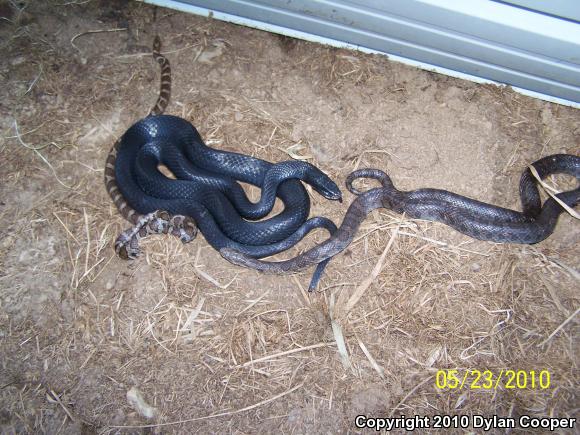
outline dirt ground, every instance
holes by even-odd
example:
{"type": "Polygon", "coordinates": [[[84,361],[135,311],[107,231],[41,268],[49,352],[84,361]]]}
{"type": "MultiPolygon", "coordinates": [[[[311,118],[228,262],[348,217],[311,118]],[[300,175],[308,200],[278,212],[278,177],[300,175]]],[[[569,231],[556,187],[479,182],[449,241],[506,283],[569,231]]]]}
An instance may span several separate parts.
{"type": "MultiPolygon", "coordinates": [[[[110,146],[132,123],[146,115],[158,93],[159,71],[149,52],[156,32],[173,67],[173,96],[168,112],[191,120],[210,146],[255,156],[274,162],[301,157],[320,167],[343,188],[346,176],[357,167],[387,170],[399,188],[437,187],[519,210],[518,181],[525,166],[543,156],[561,152],[580,154],[580,113],[574,109],[525,97],[505,88],[475,84],[394,63],[383,57],[323,46],[169,10],[134,2],[97,0],[72,2],[0,1],[2,97],[0,101],[0,220],[0,431],[4,433],[271,433],[356,433],[355,416],[474,415],[580,417],[578,323],[580,264],[580,225],[564,214],[550,239],[530,247],[475,241],[441,224],[408,219],[383,209],[370,214],[350,249],[333,259],[316,294],[305,293],[312,270],[294,276],[269,276],[230,265],[200,237],[185,246],[172,237],[153,237],[143,243],[143,256],[130,263],[116,257],[111,243],[127,225],[104,190],[103,167],[110,146]],[[471,388],[471,373],[462,389],[436,388],[437,370],[490,370],[496,378],[502,370],[549,371],[550,388],[507,388],[505,378],[490,390],[471,388]],[[137,390],[152,409],[139,407],[127,398],[137,390]]],[[[332,203],[312,193],[312,215],[326,215],[339,224],[353,196],[344,189],[344,204],[332,203]]],[[[328,237],[321,230],[278,258],[288,258],[328,237]]],[[[574,184],[559,176],[552,181],[562,190],[574,184]]]]}

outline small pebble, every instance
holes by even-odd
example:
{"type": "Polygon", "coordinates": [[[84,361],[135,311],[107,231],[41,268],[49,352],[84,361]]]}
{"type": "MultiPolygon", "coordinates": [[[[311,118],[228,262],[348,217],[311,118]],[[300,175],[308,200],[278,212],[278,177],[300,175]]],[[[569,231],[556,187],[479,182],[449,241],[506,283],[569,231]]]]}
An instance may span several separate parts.
{"type": "Polygon", "coordinates": [[[157,410],[153,407],[148,404],[143,397],[141,392],[137,388],[133,387],[127,392],[127,400],[130,405],[142,416],[148,419],[154,418],[157,410]]]}
{"type": "Polygon", "coordinates": [[[26,57],[22,55],[23,56],[18,56],[14,58],[10,61],[11,65],[15,66],[23,63],[26,61],[26,57]]]}

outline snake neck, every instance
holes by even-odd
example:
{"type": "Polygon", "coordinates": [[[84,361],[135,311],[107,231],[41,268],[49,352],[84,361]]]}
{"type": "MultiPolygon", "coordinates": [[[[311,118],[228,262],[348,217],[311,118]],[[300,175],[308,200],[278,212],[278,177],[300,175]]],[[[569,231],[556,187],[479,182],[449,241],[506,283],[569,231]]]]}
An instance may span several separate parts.
{"type": "Polygon", "coordinates": [[[341,225],[329,239],[298,256],[282,262],[269,262],[256,259],[232,249],[227,248],[220,250],[220,254],[229,261],[238,265],[269,273],[282,273],[299,271],[305,268],[322,262],[333,257],[344,250],[353,240],[359,227],[369,213],[375,209],[383,207],[383,188],[376,188],[363,193],[353,201],[348,209],[341,225]]]}

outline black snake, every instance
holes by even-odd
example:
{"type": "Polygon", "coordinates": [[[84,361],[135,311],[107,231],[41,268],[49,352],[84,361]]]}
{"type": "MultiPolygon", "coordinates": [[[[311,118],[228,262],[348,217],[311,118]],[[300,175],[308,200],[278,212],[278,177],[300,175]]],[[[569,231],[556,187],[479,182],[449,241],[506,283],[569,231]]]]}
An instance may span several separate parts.
{"type": "MultiPolygon", "coordinates": [[[[477,239],[497,242],[531,244],[541,242],[553,232],[559,216],[564,209],[555,199],[549,197],[542,206],[535,176],[534,178],[529,168],[524,171],[520,180],[520,196],[522,204],[522,212],[512,210],[488,204],[447,191],[427,188],[410,191],[400,191],[395,188],[389,176],[381,170],[373,169],[361,169],[350,174],[346,181],[347,188],[354,194],[358,195],[349,208],[339,229],[326,241],[294,258],[279,262],[269,262],[254,259],[232,249],[227,248],[220,251],[221,255],[232,263],[265,272],[281,274],[300,270],[323,261],[328,261],[347,247],[352,241],[360,225],[371,211],[380,208],[386,208],[413,218],[442,222],[469,236],[477,239]],[[383,186],[362,192],[354,188],[352,184],[358,178],[369,178],[378,180],[383,186]]],[[[559,154],[542,158],[532,164],[542,179],[552,174],[563,173],[574,177],[580,182],[580,157],[566,154],[559,154]]],[[[575,189],[555,195],[568,206],[573,207],[580,203],[580,186],[575,189]]]]}
{"type": "MultiPolygon", "coordinates": [[[[276,164],[241,154],[216,150],[206,146],[196,129],[184,119],[162,114],[169,103],[171,84],[171,71],[169,63],[160,53],[160,40],[155,38],[153,55],[161,66],[161,88],[158,100],[148,116],[134,124],[115,144],[107,157],[105,179],[107,190],[121,214],[135,226],[120,235],[115,243],[115,251],[124,258],[134,258],[139,254],[138,242],[140,238],[153,233],[172,233],[187,243],[196,236],[196,226],[216,250],[231,248],[253,257],[264,257],[288,249],[299,241],[313,228],[322,227],[333,233],[337,227],[328,219],[319,216],[308,220],[310,205],[308,194],[299,180],[303,180],[328,199],[341,200],[341,192],[334,182],[313,165],[298,161],[283,162],[276,164]],[[262,189],[262,198],[255,204],[248,199],[238,181],[254,184],[262,189]],[[270,213],[277,195],[284,204],[284,210],[276,216],[256,222],[249,222],[245,219],[259,219],[270,213]],[[170,169],[176,179],[167,178],[158,168],[161,163],[170,169]]],[[[322,272],[325,264],[320,264],[318,275],[322,272]]]]}

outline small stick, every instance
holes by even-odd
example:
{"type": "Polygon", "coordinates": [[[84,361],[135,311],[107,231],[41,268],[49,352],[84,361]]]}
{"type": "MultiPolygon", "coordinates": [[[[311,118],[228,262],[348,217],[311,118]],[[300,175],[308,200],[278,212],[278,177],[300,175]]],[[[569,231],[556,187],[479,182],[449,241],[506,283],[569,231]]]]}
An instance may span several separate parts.
{"type": "Polygon", "coordinates": [[[380,273],[385,265],[386,257],[394,242],[399,232],[400,223],[394,231],[381,256],[377,262],[370,275],[357,287],[345,306],[344,311],[345,316],[349,313],[380,273]]]}
{"type": "Polygon", "coordinates": [[[553,192],[560,193],[543,181],[540,177],[536,169],[532,165],[528,166],[533,176],[534,176],[537,180],[541,186],[545,189],[546,193],[550,196],[556,201],[572,216],[577,219],[580,219],[580,214],[566,204],[556,196],[553,192]]]}
{"type": "Polygon", "coordinates": [[[205,416],[182,420],[171,422],[147,425],[137,425],[115,426],[110,426],[110,428],[146,428],[161,427],[192,422],[202,420],[236,414],[248,411],[262,406],[287,395],[304,386],[304,382],[284,392],[267,399],[244,408],[232,411],[218,413],[205,416]]]}
{"type": "Polygon", "coordinates": [[[568,323],[580,312],[580,307],[572,314],[554,330],[546,339],[536,346],[540,347],[547,343],[552,338],[568,323]]]}
{"type": "Polygon", "coordinates": [[[127,28],[117,28],[115,29],[111,29],[93,30],[80,33],[74,36],[70,41],[71,45],[80,53],[81,51],[74,43],[75,40],[82,36],[90,34],[103,33],[112,32],[127,31],[127,28]]]}
{"type": "Polygon", "coordinates": [[[335,343],[331,342],[324,342],[312,345],[293,349],[275,354],[269,355],[256,359],[247,362],[237,366],[238,368],[242,368],[256,363],[261,362],[295,353],[314,349],[324,347],[335,345],[335,343]]]}
{"type": "Polygon", "coordinates": [[[403,398],[391,411],[389,415],[389,418],[391,418],[397,409],[413,394],[422,386],[427,382],[432,379],[432,376],[429,376],[418,384],[406,395],[403,398]]]}

